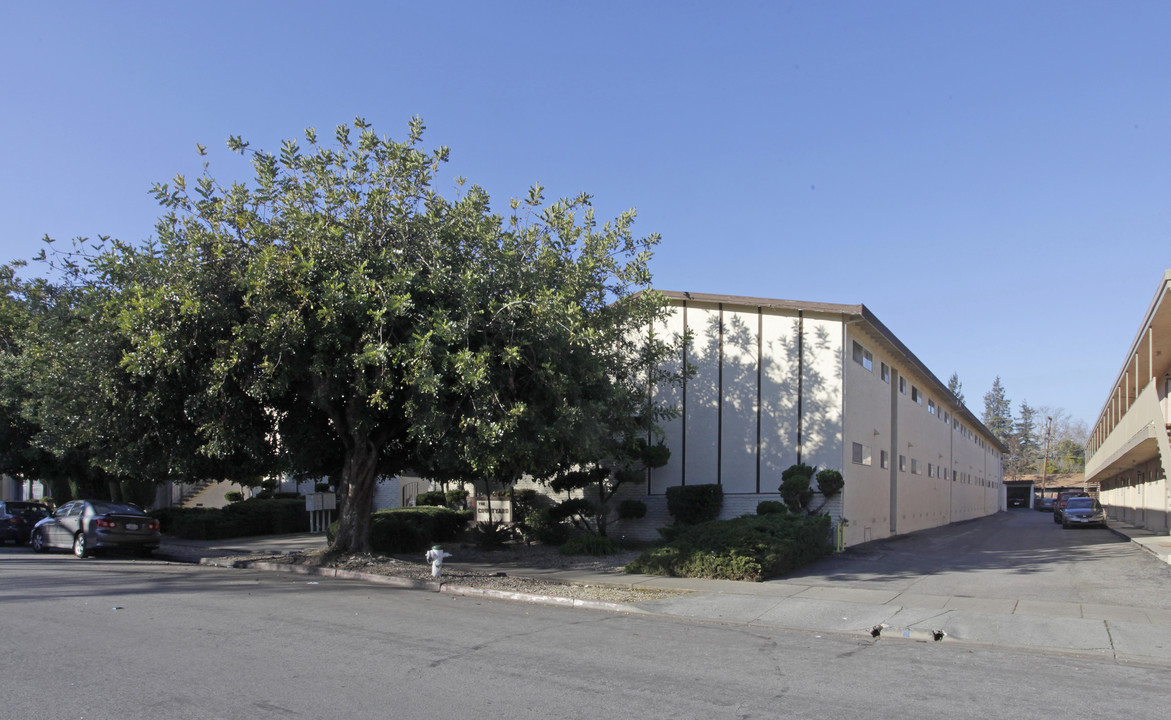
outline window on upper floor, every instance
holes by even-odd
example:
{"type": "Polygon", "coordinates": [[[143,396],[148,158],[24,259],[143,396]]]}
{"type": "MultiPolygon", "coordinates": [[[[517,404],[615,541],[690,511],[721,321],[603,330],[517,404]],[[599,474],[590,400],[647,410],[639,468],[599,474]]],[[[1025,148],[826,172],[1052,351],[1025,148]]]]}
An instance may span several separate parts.
{"type": "Polygon", "coordinates": [[[920,391],[916,386],[911,386],[911,400],[919,404],[922,404],[922,395],[920,391]]]}
{"type": "Polygon", "coordinates": [[[889,465],[889,453],[885,450],[880,450],[880,467],[886,469],[889,465]]]}
{"type": "Polygon", "coordinates": [[[907,385],[905,377],[900,376],[899,381],[899,390],[901,394],[906,394],[907,390],[907,385]]]}
{"type": "Polygon", "coordinates": [[[904,455],[900,454],[898,458],[898,467],[899,471],[904,472],[906,471],[906,458],[904,455]]]}
{"type": "Polygon", "coordinates": [[[868,466],[872,465],[872,452],[870,447],[857,443],[852,443],[852,463],[868,466]]]}
{"type": "Polygon", "coordinates": [[[911,474],[920,474],[920,470],[919,465],[917,459],[911,459],[911,474]]]}
{"type": "Polygon", "coordinates": [[[890,370],[889,366],[885,363],[880,363],[880,370],[881,378],[884,382],[889,383],[890,381],[890,370]]]}
{"type": "Polygon", "coordinates": [[[853,357],[854,361],[863,366],[868,371],[873,372],[873,356],[871,352],[867,350],[857,341],[853,341],[853,357]]]}
{"type": "Polygon", "coordinates": [[[935,415],[937,411],[937,409],[934,401],[928,398],[927,409],[930,414],[935,415]]]}

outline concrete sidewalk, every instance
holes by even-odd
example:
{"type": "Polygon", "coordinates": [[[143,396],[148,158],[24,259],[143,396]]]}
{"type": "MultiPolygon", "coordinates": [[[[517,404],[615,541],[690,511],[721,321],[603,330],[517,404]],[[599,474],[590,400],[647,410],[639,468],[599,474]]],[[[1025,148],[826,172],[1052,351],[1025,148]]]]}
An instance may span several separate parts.
{"type": "MultiPolygon", "coordinates": [[[[1171,664],[1171,610],[1070,602],[1047,602],[1024,598],[948,596],[848,587],[830,582],[811,584],[781,580],[758,583],[649,576],[620,573],[528,567],[516,564],[461,563],[456,560],[449,567],[572,583],[689,591],[686,595],[622,606],[624,611],[756,627],[853,634],[869,637],[972,643],[992,646],[1076,653],[1112,659],[1171,664]]],[[[288,553],[325,547],[322,535],[301,534],[215,541],[167,540],[157,553],[160,558],[188,562],[230,555],[288,553]]],[[[1171,563],[1171,538],[1119,522],[1109,528],[1164,562],[1171,563]]],[[[509,594],[514,599],[543,600],[509,594]]],[[[353,573],[346,577],[362,580],[361,574],[353,573]]]]}

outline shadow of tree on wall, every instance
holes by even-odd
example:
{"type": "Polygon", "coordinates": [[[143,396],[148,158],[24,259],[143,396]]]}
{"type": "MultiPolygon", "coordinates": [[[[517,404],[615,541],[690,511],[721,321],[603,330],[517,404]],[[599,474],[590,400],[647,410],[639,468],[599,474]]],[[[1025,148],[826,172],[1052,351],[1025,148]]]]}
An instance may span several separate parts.
{"type": "MultiPolygon", "coordinates": [[[[840,419],[834,410],[840,407],[841,362],[826,326],[805,327],[805,341],[799,342],[800,321],[793,316],[787,332],[770,336],[767,324],[758,348],[759,324],[754,313],[725,311],[722,327],[718,312],[710,312],[699,327],[691,326],[692,338],[687,347],[688,362],[702,370],[687,382],[688,445],[702,436],[714,453],[717,436],[722,442],[722,482],[732,492],[757,492],[756,466],[759,451],[759,493],[777,493],[783,470],[798,461],[796,442],[799,387],[803,398],[801,417],[806,460],[837,443],[840,458],[840,419]],[[722,396],[723,433],[719,427],[696,427],[695,417],[715,416],[722,396]],[[827,377],[813,360],[823,360],[828,352],[837,377],[827,377]],[[757,443],[757,408],[759,404],[760,447],[757,443]],[[735,418],[748,418],[747,427],[731,421],[735,418]],[[723,347],[722,389],[720,381],[721,339],[723,347]],[[799,383],[797,370],[803,366],[803,380],[799,383]],[[804,362],[798,360],[803,350],[804,362]],[[696,412],[701,407],[710,412],[696,412]],[[759,379],[757,366],[760,357],[759,379]]],[[[717,478],[696,474],[689,464],[687,484],[715,482],[717,478]]],[[[786,316],[765,313],[766,319],[786,316]]]]}

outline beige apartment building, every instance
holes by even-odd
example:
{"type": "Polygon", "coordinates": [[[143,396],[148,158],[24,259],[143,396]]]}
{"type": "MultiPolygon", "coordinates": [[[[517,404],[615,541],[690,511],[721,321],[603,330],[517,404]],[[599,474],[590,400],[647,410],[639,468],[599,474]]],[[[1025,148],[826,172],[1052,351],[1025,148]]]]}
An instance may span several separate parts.
{"type": "Polygon", "coordinates": [[[1141,324],[1086,443],[1086,483],[1099,487],[1099,498],[1111,517],[1153,530],[1164,531],[1171,529],[1171,501],[1167,481],[1171,452],[1167,426],[1171,415],[1168,397],[1171,381],[1171,271],[1165,271],[1141,324]]]}
{"type": "Polygon", "coordinates": [[[844,305],[666,291],[673,311],[657,332],[692,337],[676,362],[692,366],[696,372],[683,388],[660,389],[660,398],[679,407],[681,416],[665,425],[666,441],[672,452],[668,465],[649,472],[646,487],[627,494],[648,504],[648,518],[621,524],[624,535],[653,535],[655,528],[668,522],[664,492],[674,485],[719,483],[725,492],[724,518],[754,512],[760,500],[779,498],[781,471],[798,462],[840,470],[845,480],[844,492],[825,503],[846,546],[986,515],[1004,509],[1003,458],[1007,449],[865,305],[844,305]]]}

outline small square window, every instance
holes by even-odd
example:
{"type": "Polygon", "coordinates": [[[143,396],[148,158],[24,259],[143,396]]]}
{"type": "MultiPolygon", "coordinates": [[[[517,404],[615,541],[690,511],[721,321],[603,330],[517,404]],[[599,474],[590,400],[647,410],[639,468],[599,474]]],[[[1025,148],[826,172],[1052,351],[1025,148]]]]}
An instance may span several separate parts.
{"type": "Polygon", "coordinates": [[[916,386],[912,386],[911,391],[911,400],[921,405],[922,403],[922,394],[916,386]]]}
{"type": "Polygon", "coordinates": [[[928,399],[927,409],[930,414],[935,415],[937,411],[936,406],[933,400],[928,399]]]}
{"type": "Polygon", "coordinates": [[[852,463],[868,466],[872,465],[872,457],[871,448],[858,443],[852,443],[852,463]]]}
{"type": "Polygon", "coordinates": [[[920,471],[917,459],[911,459],[911,474],[920,474],[920,471]]]}
{"type": "Polygon", "coordinates": [[[881,378],[884,382],[889,383],[890,381],[890,370],[889,366],[885,363],[880,363],[880,368],[881,378]]]}

